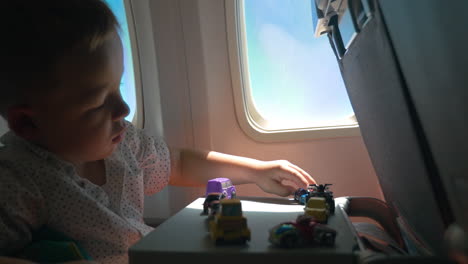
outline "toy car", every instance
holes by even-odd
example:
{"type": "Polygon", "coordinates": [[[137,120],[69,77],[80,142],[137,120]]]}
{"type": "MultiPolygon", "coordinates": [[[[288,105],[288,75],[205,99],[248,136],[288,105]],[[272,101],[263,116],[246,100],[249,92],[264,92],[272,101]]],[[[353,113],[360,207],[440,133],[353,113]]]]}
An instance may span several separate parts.
{"type": "Polygon", "coordinates": [[[233,186],[231,181],[227,178],[216,178],[209,180],[206,187],[206,196],[210,193],[217,192],[222,193],[225,197],[226,198],[231,199],[236,197],[236,190],[235,186],[233,186]]]}
{"type": "Polygon", "coordinates": [[[309,194],[309,192],[307,192],[307,193],[300,196],[298,200],[300,204],[305,205],[310,197],[309,194]]]}
{"type": "Polygon", "coordinates": [[[329,186],[333,185],[331,184],[310,184],[306,190],[302,188],[297,189],[294,195],[294,199],[300,203],[301,204],[305,205],[310,198],[313,197],[324,197],[329,206],[329,209],[330,213],[334,213],[335,209],[335,204],[333,196],[333,192],[329,190],[329,186]]]}
{"type": "Polygon", "coordinates": [[[304,203],[301,203],[300,200],[303,195],[307,195],[308,194],[308,190],[301,188],[299,188],[295,191],[294,196],[294,200],[299,202],[302,204],[304,203]]]}
{"type": "Polygon", "coordinates": [[[250,230],[247,226],[247,222],[246,218],[242,214],[242,210],[241,201],[238,199],[221,199],[220,202],[220,208],[218,212],[210,223],[210,234],[213,241],[217,244],[234,242],[235,243],[245,243],[246,241],[250,241],[251,235],[250,230]]]}
{"type": "Polygon", "coordinates": [[[310,192],[312,189],[313,184],[310,184],[307,188],[307,189],[300,188],[296,190],[294,195],[294,199],[300,203],[300,204],[305,205],[307,201],[310,197],[310,192]]]}
{"type": "Polygon", "coordinates": [[[210,193],[207,195],[203,204],[203,210],[202,215],[206,215],[213,216],[218,212],[220,205],[220,200],[224,198],[223,194],[218,192],[213,192],[215,193],[210,193]]]}
{"type": "Polygon", "coordinates": [[[312,197],[324,197],[329,207],[330,212],[334,214],[335,208],[335,202],[333,198],[333,192],[329,190],[329,186],[333,185],[331,184],[318,184],[320,185],[315,184],[311,184],[310,186],[309,184],[309,198],[312,197]]]}
{"type": "Polygon", "coordinates": [[[313,216],[315,220],[322,223],[326,223],[328,221],[328,217],[330,213],[329,209],[329,205],[326,203],[326,199],[323,197],[311,197],[307,202],[307,203],[304,209],[305,213],[305,215],[313,216]]]}
{"type": "Polygon", "coordinates": [[[325,225],[323,225],[315,221],[313,217],[304,215],[301,215],[297,217],[296,221],[286,222],[277,225],[270,229],[269,234],[269,240],[273,245],[285,248],[291,248],[302,247],[307,245],[324,246],[332,246],[334,245],[337,232],[333,229],[325,225]]]}

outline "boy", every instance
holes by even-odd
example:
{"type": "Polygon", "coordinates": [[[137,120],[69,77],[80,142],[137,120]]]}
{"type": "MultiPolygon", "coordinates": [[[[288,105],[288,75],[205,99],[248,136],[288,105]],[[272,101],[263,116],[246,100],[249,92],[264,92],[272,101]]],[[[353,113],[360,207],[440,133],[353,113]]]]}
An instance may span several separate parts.
{"type": "Polygon", "coordinates": [[[165,187],[170,179],[173,184],[203,184],[209,179],[221,175],[231,179],[234,184],[255,183],[264,191],[283,196],[291,194],[295,189],[315,182],[305,171],[286,161],[262,161],[214,152],[168,149],[163,140],[151,138],[123,120],[130,110],[122,99],[119,88],[123,67],[122,45],[118,33],[118,24],[113,14],[101,0],[24,0],[3,2],[0,12],[0,22],[3,26],[6,39],[0,43],[0,113],[7,121],[11,131],[1,138],[4,147],[0,149],[0,191],[2,198],[0,205],[0,255],[13,254],[31,242],[33,232],[44,226],[61,233],[77,241],[93,259],[102,263],[127,263],[127,248],[153,229],[142,220],[144,194],[151,195],[165,187]],[[297,187],[284,185],[283,181],[293,182],[297,187]]]}

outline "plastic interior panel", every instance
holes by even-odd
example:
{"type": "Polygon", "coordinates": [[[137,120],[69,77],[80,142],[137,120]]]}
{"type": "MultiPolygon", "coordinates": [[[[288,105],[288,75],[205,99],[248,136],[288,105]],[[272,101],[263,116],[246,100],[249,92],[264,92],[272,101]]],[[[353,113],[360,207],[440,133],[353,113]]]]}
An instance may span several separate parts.
{"type": "Polygon", "coordinates": [[[378,177],[387,202],[401,215],[415,233],[432,249],[439,253],[443,251],[441,242],[445,228],[429,176],[430,172],[424,150],[421,144],[421,138],[415,125],[405,92],[405,86],[401,77],[379,10],[375,14],[355,39],[340,62],[340,66],[350,99],[360,126],[362,135],[378,177]]]}

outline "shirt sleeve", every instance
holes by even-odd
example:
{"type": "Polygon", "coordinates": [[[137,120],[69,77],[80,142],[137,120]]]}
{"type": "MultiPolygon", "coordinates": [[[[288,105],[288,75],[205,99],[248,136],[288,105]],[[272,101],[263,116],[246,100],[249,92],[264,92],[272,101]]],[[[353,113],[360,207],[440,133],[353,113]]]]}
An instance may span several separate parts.
{"type": "Polygon", "coordinates": [[[44,200],[37,186],[27,175],[19,175],[12,170],[4,167],[0,163],[0,193],[2,197],[0,201],[0,255],[8,255],[22,248],[32,241],[32,231],[37,229],[45,223],[45,219],[46,213],[44,200]]]}
{"type": "Polygon", "coordinates": [[[151,195],[163,189],[168,184],[169,180],[171,164],[170,163],[170,155],[168,147],[163,138],[158,138],[150,136],[143,130],[136,128],[129,121],[127,124],[127,136],[130,136],[129,142],[131,150],[133,150],[140,168],[143,172],[144,182],[144,187],[145,195],[151,195]]]}

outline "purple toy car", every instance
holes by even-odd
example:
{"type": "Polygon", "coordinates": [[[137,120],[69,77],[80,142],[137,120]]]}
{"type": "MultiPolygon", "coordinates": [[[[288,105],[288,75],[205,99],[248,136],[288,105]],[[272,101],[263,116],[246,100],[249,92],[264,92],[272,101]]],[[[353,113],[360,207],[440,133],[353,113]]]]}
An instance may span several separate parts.
{"type": "Polygon", "coordinates": [[[236,196],[236,191],[235,186],[233,186],[231,181],[227,178],[216,178],[208,181],[206,189],[206,193],[205,195],[206,197],[209,193],[213,193],[217,192],[222,193],[223,197],[228,199],[235,198],[236,196]]]}

